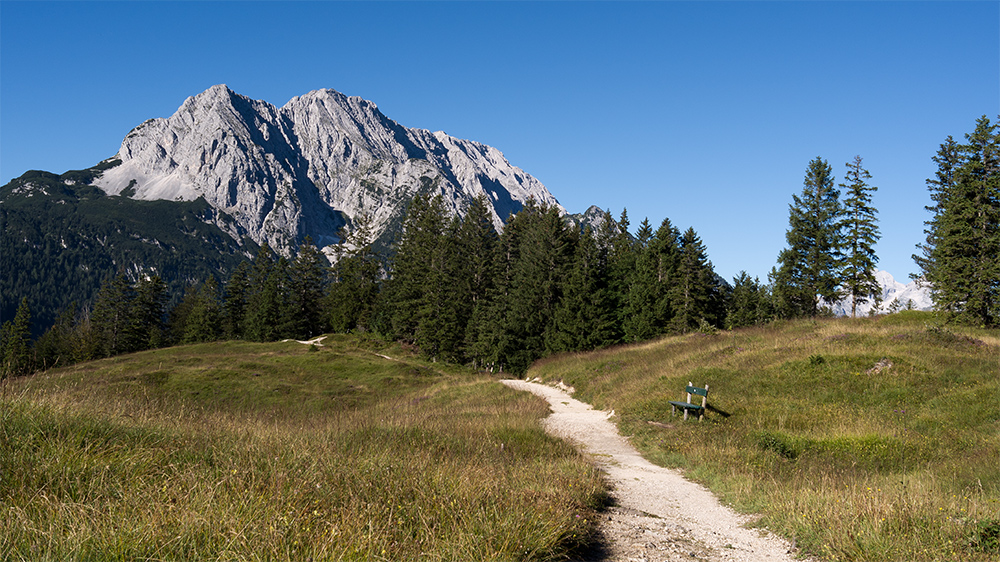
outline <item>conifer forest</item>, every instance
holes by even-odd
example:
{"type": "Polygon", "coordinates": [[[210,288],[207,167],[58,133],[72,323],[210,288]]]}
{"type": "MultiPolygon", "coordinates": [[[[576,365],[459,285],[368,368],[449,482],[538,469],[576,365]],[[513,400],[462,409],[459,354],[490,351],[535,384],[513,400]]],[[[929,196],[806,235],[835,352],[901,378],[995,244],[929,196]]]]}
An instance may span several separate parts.
{"type": "MultiPolygon", "coordinates": [[[[175,344],[235,339],[269,341],[289,338],[305,340],[327,332],[366,332],[412,345],[428,358],[471,365],[480,369],[522,374],[535,359],[554,353],[601,348],[676,333],[736,328],[779,319],[829,314],[828,303],[849,297],[853,303],[878,300],[878,286],[872,275],[877,263],[878,211],[872,204],[875,182],[859,155],[846,163],[839,183],[832,166],[819,156],[807,164],[802,190],[790,203],[787,242],[766,282],[742,273],[730,282],[715,274],[706,246],[693,228],[680,229],[665,218],[656,227],[645,218],[633,232],[626,210],[616,219],[607,210],[595,226],[582,226],[562,217],[558,208],[530,202],[497,233],[483,199],[474,201],[464,217],[449,216],[440,197],[427,192],[413,199],[391,249],[378,251],[364,215],[345,226],[329,260],[307,237],[294,256],[279,257],[264,244],[253,257],[187,286],[181,295],[151,271],[114,271],[107,268],[96,296],[62,308],[47,327],[32,326],[32,311],[46,306],[38,292],[12,290],[18,312],[3,325],[0,350],[3,377],[75,362],[175,344]]],[[[913,257],[932,290],[936,308],[951,321],[987,327],[1000,325],[1000,148],[997,125],[983,115],[962,143],[948,136],[934,157],[938,172],[926,182],[933,202],[925,226],[926,239],[913,257]]]]}

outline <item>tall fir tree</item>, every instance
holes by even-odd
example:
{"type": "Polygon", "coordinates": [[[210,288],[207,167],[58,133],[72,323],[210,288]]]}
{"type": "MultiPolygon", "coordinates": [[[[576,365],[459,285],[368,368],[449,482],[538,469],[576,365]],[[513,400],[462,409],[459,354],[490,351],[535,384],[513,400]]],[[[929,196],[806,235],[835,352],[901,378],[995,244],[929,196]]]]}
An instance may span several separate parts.
{"type": "Polygon", "coordinates": [[[380,257],[372,249],[371,215],[361,215],[355,219],[349,227],[345,226],[339,233],[340,240],[334,249],[334,262],[331,268],[331,278],[325,298],[325,308],[329,325],[333,331],[343,333],[355,330],[367,331],[373,328],[373,314],[379,297],[380,279],[382,268],[380,257]]]}
{"type": "Polygon", "coordinates": [[[31,313],[27,297],[22,297],[13,320],[4,323],[0,331],[0,359],[2,363],[0,367],[0,379],[10,376],[17,376],[30,373],[34,367],[31,339],[31,313]]]}
{"type": "Polygon", "coordinates": [[[96,357],[108,357],[131,351],[134,340],[134,325],[132,317],[135,291],[123,272],[105,281],[97,295],[90,318],[96,346],[96,357]]]}
{"type": "Polygon", "coordinates": [[[283,287],[284,289],[283,271],[278,262],[271,270],[260,289],[253,294],[250,300],[249,312],[246,316],[246,327],[245,332],[247,339],[260,342],[275,341],[282,336],[283,323],[286,319],[284,311],[283,287]]]}
{"type": "Polygon", "coordinates": [[[555,314],[560,302],[567,272],[574,253],[573,239],[569,229],[560,216],[557,208],[538,204],[532,200],[509,221],[500,240],[500,250],[498,254],[498,276],[489,329],[483,332],[477,349],[486,351],[486,357],[478,357],[481,363],[495,363],[514,373],[523,373],[534,360],[551,350],[552,342],[558,341],[555,314]]]}
{"type": "Polygon", "coordinates": [[[323,305],[327,281],[327,260],[312,242],[311,237],[307,237],[299,247],[297,256],[290,268],[289,306],[293,309],[291,331],[294,338],[308,339],[323,333],[328,325],[326,321],[328,315],[324,314],[323,305]]]}
{"type": "Polygon", "coordinates": [[[232,272],[225,285],[222,306],[222,329],[224,337],[230,339],[242,339],[244,335],[246,309],[251,291],[250,286],[250,263],[242,260],[232,272]]]}
{"type": "Polygon", "coordinates": [[[460,246],[459,233],[461,229],[461,219],[455,216],[445,231],[439,237],[429,257],[427,281],[423,291],[414,340],[423,353],[435,359],[439,358],[454,362],[462,362],[464,358],[464,342],[471,296],[468,277],[460,246]]]}
{"type": "Polygon", "coordinates": [[[195,299],[192,307],[186,318],[182,343],[194,343],[214,341],[218,340],[223,333],[222,324],[222,306],[220,300],[218,284],[214,277],[210,276],[199,288],[195,294],[195,299]]]}
{"type": "Polygon", "coordinates": [[[980,326],[993,326],[1000,323],[1000,233],[1000,142],[996,127],[984,114],[977,122],[974,132],[966,135],[966,143],[959,145],[949,136],[934,159],[939,167],[935,178],[926,181],[935,205],[927,208],[935,215],[926,224],[927,242],[921,246],[922,256],[914,256],[926,280],[930,283],[936,308],[949,313],[955,320],[980,326]]]}
{"type": "Polygon", "coordinates": [[[570,351],[601,348],[618,343],[621,338],[615,299],[611,291],[607,252],[600,247],[589,226],[581,234],[571,230],[570,236],[576,239],[574,243],[576,250],[569,270],[564,280],[561,299],[554,313],[555,331],[547,345],[551,351],[570,351]]]}
{"type": "Polygon", "coordinates": [[[499,241],[499,236],[493,224],[485,197],[477,197],[470,206],[463,220],[459,235],[459,252],[456,257],[461,262],[468,285],[468,301],[465,305],[463,312],[467,317],[462,352],[466,360],[474,359],[475,355],[474,349],[479,338],[485,316],[488,312],[490,297],[493,291],[496,261],[496,252],[499,241]]]}
{"type": "Polygon", "coordinates": [[[716,325],[718,320],[716,316],[716,302],[718,298],[712,265],[708,260],[706,247],[693,228],[688,228],[683,234],[680,241],[679,258],[675,274],[668,292],[674,313],[669,326],[675,331],[685,333],[704,324],[716,325]]]}
{"type": "Polygon", "coordinates": [[[442,198],[438,195],[433,197],[427,194],[419,194],[410,202],[403,224],[401,236],[395,245],[391,268],[391,277],[387,282],[383,301],[391,322],[390,327],[393,336],[411,342],[415,341],[418,327],[431,321],[423,317],[432,310],[426,303],[433,267],[441,266],[439,246],[442,241],[448,222],[442,198]]]}
{"type": "Polygon", "coordinates": [[[826,161],[818,156],[808,164],[801,196],[793,195],[793,203],[789,207],[789,228],[786,235],[788,246],[779,253],[777,269],[772,270],[773,291],[779,314],[788,317],[808,315],[814,317],[819,314],[820,299],[831,303],[837,300],[842,242],[840,223],[842,212],[838,191],[834,188],[832,169],[826,161]]]}
{"type": "Polygon", "coordinates": [[[733,329],[765,323],[770,319],[773,313],[767,288],[761,284],[758,278],[751,278],[745,271],[741,271],[738,276],[733,279],[733,284],[726,315],[725,325],[726,329],[733,329]]]}
{"type": "Polygon", "coordinates": [[[73,302],[68,307],[61,311],[53,325],[36,341],[35,346],[39,369],[44,369],[71,364],[75,361],[73,342],[76,330],[77,303],[73,302]]]}
{"type": "Polygon", "coordinates": [[[839,186],[844,189],[844,216],[841,226],[844,238],[844,257],[840,283],[843,296],[851,299],[851,318],[856,317],[857,305],[872,301],[877,308],[881,301],[881,288],[874,275],[878,257],[875,251],[875,247],[880,237],[876,210],[872,205],[872,195],[878,188],[867,183],[872,176],[863,166],[863,159],[859,156],[855,156],[854,160],[846,164],[847,170],[844,183],[839,186]]]}
{"type": "Polygon", "coordinates": [[[273,341],[285,335],[291,318],[286,298],[288,267],[285,258],[276,258],[266,243],[260,249],[254,259],[250,274],[250,293],[247,300],[247,311],[244,318],[244,334],[247,339],[254,341],[273,341]]]}
{"type": "Polygon", "coordinates": [[[644,246],[640,241],[639,254],[631,273],[632,281],[628,284],[627,313],[623,320],[624,337],[628,341],[643,341],[666,333],[673,314],[668,291],[674,279],[680,257],[680,244],[681,234],[667,217],[644,246]]]}
{"type": "Polygon", "coordinates": [[[169,295],[166,283],[157,275],[153,275],[142,278],[135,286],[135,299],[132,305],[131,322],[131,335],[133,342],[130,347],[134,350],[152,349],[161,347],[166,344],[165,328],[165,316],[169,295]]]}
{"type": "Polygon", "coordinates": [[[956,171],[961,164],[960,149],[958,144],[950,134],[932,159],[938,167],[934,178],[928,178],[925,183],[935,204],[924,208],[933,214],[932,218],[925,222],[925,242],[917,245],[920,253],[912,256],[922,273],[920,278],[925,281],[936,274],[937,259],[934,254],[937,248],[941,231],[938,225],[939,221],[948,205],[948,199],[954,188],[956,171]]]}

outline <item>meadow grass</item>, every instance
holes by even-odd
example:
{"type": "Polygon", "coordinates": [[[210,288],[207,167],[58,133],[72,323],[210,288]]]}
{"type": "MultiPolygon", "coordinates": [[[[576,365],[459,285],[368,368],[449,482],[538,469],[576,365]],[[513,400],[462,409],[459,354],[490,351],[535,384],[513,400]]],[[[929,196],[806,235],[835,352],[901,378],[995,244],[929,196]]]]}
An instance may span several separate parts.
{"type": "Polygon", "coordinates": [[[803,320],[711,335],[697,333],[596,352],[551,357],[535,364],[528,375],[552,382],[560,380],[576,388],[576,397],[617,413],[619,426],[650,461],[681,469],[740,510],[760,514],[759,523],[795,541],[803,552],[827,560],[888,561],[997,560],[1000,555],[1000,342],[997,331],[940,327],[931,313],[908,312],[872,319],[803,320]],[[668,401],[680,399],[687,382],[710,386],[709,403],[729,416],[710,411],[703,422],[672,417],[668,401]]]}
{"type": "Polygon", "coordinates": [[[591,540],[595,512],[605,500],[605,486],[599,474],[569,446],[545,435],[537,421],[549,413],[543,401],[457,367],[423,362],[399,347],[354,337],[328,337],[323,348],[290,342],[273,344],[219,343],[164,349],[84,364],[4,383],[0,397],[0,558],[9,560],[556,560],[591,540]]]}

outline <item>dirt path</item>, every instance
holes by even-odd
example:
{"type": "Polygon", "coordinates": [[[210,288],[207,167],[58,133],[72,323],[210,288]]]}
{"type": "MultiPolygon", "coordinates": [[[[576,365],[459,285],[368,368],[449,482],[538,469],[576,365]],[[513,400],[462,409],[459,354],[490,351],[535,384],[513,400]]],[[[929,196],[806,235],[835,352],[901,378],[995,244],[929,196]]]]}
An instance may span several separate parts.
{"type": "Polygon", "coordinates": [[[713,494],[701,486],[686,480],[676,471],[654,465],[642,458],[608,419],[611,415],[572,398],[565,391],[541,384],[517,380],[503,380],[507,386],[539,395],[550,403],[553,413],[543,421],[548,433],[572,441],[606,473],[611,484],[614,506],[604,513],[600,528],[606,551],[594,555],[593,559],[614,562],[654,562],[703,560],[712,562],[731,561],[743,562],[795,560],[792,546],[781,538],[743,526],[749,519],[720,504],[713,494]]]}

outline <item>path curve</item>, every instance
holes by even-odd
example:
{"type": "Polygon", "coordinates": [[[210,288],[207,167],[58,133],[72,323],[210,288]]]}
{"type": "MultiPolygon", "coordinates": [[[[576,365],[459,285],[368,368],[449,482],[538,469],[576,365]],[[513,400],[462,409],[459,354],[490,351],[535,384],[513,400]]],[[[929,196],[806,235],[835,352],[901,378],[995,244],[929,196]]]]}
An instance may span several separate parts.
{"type": "Polygon", "coordinates": [[[608,476],[614,505],[604,515],[600,527],[606,550],[598,559],[610,562],[660,562],[686,560],[749,562],[795,561],[795,548],[783,539],[765,531],[745,527],[750,519],[721,504],[712,493],[700,485],[684,479],[677,471],[655,465],[644,459],[608,419],[613,413],[595,410],[589,405],[574,399],[563,390],[542,384],[518,380],[502,380],[503,384],[514,389],[531,392],[547,400],[553,413],[542,422],[549,434],[571,441],[608,476]]]}

